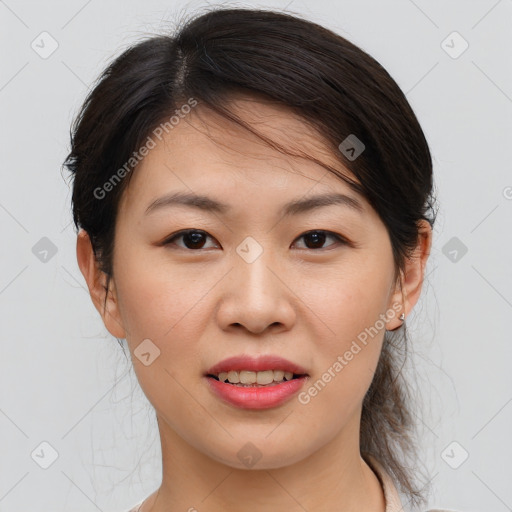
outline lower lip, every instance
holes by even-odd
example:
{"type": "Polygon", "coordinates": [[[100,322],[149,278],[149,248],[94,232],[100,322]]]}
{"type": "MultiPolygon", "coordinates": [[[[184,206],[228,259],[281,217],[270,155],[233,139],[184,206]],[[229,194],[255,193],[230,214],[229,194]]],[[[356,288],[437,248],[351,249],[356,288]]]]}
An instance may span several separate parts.
{"type": "Polygon", "coordinates": [[[295,379],[270,386],[250,387],[243,387],[218,381],[210,377],[205,377],[212,391],[223,400],[234,406],[245,409],[265,409],[279,406],[288,400],[300,390],[308,377],[304,376],[295,379]]]}

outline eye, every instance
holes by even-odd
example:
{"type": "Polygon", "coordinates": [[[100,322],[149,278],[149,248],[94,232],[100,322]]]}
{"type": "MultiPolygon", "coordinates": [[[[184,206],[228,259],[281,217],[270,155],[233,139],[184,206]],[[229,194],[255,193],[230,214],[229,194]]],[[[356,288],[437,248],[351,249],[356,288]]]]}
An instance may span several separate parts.
{"type": "Polygon", "coordinates": [[[348,241],[341,236],[331,232],[323,230],[312,230],[300,236],[299,239],[303,237],[306,242],[306,245],[311,245],[314,247],[305,247],[308,249],[317,249],[325,243],[325,239],[330,237],[336,240],[342,244],[348,244],[348,241]]]}
{"type": "Polygon", "coordinates": [[[204,240],[207,238],[213,238],[205,232],[201,230],[193,229],[181,231],[175,234],[162,243],[165,245],[172,245],[174,240],[182,238],[186,247],[178,246],[178,247],[186,249],[204,249],[204,240]]]}
{"type": "MultiPolygon", "coordinates": [[[[177,246],[183,249],[198,250],[205,248],[205,241],[208,237],[214,239],[204,231],[195,229],[190,229],[188,230],[183,230],[173,235],[165,241],[164,240],[163,245],[178,245],[173,242],[179,239],[183,239],[184,247],[179,245],[177,246]]],[[[324,230],[312,230],[301,235],[298,239],[304,238],[306,245],[305,249],[319,249],[324,245],[326,238],[332,238],[345,245],[349,245],[349,242],[343,236],[324,230]]]]}

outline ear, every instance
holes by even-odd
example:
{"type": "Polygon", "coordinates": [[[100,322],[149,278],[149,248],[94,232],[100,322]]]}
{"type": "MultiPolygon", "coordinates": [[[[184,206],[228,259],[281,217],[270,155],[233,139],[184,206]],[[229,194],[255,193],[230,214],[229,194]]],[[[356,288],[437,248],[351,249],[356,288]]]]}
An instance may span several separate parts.
{"type": "Polygon", "coordinates": [[[125,338],[126,334],[119,311],[115,288],[115,283],[113,278],[110,279],[109,288],[105,305],[105,301],[107,274],[100,270],[98,263],[95,256],[90,238],[88,234],[83,228],[78,232],[76,249],[78,265],[85,279],[94,305],[100,314],[104,324],[108,331],[116,338],[125,338]]]}
{"type": "Polygon", "coordinates": [[[389,308],[395,311],[396,315],[386,323],[386,330],[393,330],[401,326],[402,322],[398,317],[403,313],[407,316],[413,308],[419,299],[424,279],[424,272],[430,252],[432,243],[432,229],[428,221],[422,219],[419,224],[418,242],[413,254],[406,260],[405,271],[401,272],[389,304],[389,308]],[[396,304],[400,304],[399,310],[396,304]]]}

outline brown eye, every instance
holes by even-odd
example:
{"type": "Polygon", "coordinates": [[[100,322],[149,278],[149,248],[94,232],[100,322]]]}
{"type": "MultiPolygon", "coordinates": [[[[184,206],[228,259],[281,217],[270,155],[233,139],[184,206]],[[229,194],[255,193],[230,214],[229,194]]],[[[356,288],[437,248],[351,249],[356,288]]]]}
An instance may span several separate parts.
{"type": "Polygon", "coordinates": [[[205,244],[205,240],[212,237],[205,232],[200,230],[189,230],[181,231],[175,234],[170,238],[165,241],[163,245],[170,245],[174,244],[174,241],[178,239],[183,239],[184,247],[179,245],[178,247],[186,249],[194,250],[203,249],[205,244]]]}
{"type": "MultiPolygon", "coordinates": [[[[338,235],[337,234],[322,230],[313,230],[315,231],[310,231],[302,235],[298,238],[302,238],[305,240],[306,248],[309,249],[321,249],[324,244],[326,239],[330,237],[334,239],[343,244],[346,243],[345,239],[338,235]]],[[[330,244],[329,247],[334,244],[330,244]]]]}

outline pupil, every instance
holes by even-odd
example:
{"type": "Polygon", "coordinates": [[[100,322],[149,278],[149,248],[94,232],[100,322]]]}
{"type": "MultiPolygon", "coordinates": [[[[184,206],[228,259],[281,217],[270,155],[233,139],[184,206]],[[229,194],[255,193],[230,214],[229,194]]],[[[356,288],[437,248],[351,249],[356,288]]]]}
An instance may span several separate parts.
{"type": "MultiPolygon", "coordinates": [[[[200,244],[198,245],[202,246],[201,242],[201,238],[205,235],[199,232],[191,232],[184,235],[184,240],[192,240],[191,246],[192,244],[194,247],[191,248],[198,248],[194,246],[196,245],[194,244],[200,244]]],[[[190,244],[186,243],[187,247],[190,244]]]]}
{"type": "Polygon", "coordinates": [[[307,241],[308,237],[313,240],[313,245],[315,246],[319,245],[320,247],[323,245],[325,240],[326,234],[321,232],[315,232],[305,235],[305,237],[307,241]]]}

